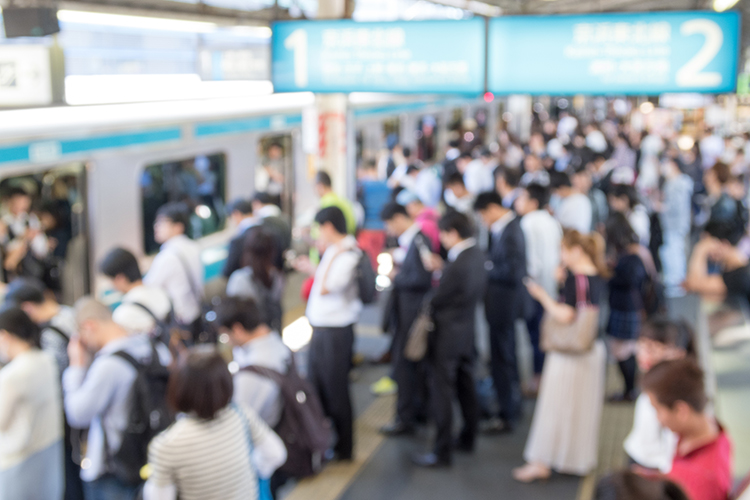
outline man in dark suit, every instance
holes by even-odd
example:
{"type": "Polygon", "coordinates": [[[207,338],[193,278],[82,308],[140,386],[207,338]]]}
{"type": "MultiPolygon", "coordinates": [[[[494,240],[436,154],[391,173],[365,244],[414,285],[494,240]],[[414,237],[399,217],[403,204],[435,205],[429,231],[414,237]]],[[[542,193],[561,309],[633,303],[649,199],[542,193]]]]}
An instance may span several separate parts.
{"type": "Polygon", "coordinates": [[[252,202],[253,213],[258,219],[260,224],[269,230],[274,236],[276,247],[276,254],[274,257],[274,264],[279,270],[283,270],[284,264],[284,253],[291,247],[292,237],[291,225],[280,209],[273,201],[273,197],[267,193],[259,192],[254,195],[252,202]]]}
{"type": "Polygon", "coordinates": [[[398,271],[393,279],[392,297],[389,302],[390,308],[386,312],[391,318],[390,323],[394,325],[394,335],[391,348],[393,378],[398,386],[397,408],[395,421],[380,430],[385,434],[393,436],[414,433],[416,419],[426,400],[424,363],[416,363],[405,359],[403,353],[410,328],[419,314],[426,296],[432,288],[432,273],[428,269],[431,257],[430,242],[407,212],[404,206],[391,202],[384,206],[380,216],[385,224],[387,232],[398,239],[399,248],[394,251],[394,261],[398,263],[398,271]]]}
{"type": "Polygon", "coordinates": [[[523,317],[525,298],[523,280],[527,271],[525,241],[519,218],[510,208],[504,207],[502,197],[496,192],[489,192],[478,195],[474,207],[489,230],[490,234],[489,260],[487,264],[489,280],[485,300],[485,312],[490,328],[491,371],[500,407],[499,421],[491,421],[488,430],[495,432],[510,432],[519,416],[521,403],[521,394],[516,355],[515,328],[516,319],[523,317]]]}
{"type": "Polygon", "coordinates": [[[470,221],[466,216],[457,212],[450,212],[441,219],[439,225],[441,242],[449,250],[448,257],[440,282],[431,301],[435,326],[429,342],[427,357],[430,397],[437,430],[434,452],[414,456],[413,461],[416,465],[427,467],[442,467],[451,465],[453,448],[468,452],[473,452],[479,411],[473,374],[473,365],[475,357],[475,317],[476,307],[484,294],[486,283],[485,257],[473,238],[474,230],[470,221]],[[458,398],[463,418],[463,429],[457,441],[453,441],[453,398],[458,398]]]}
{"type": "Polygon", "coordinates": [[[229,244],[228,255],[222,273],[224,277],[229,278],[233,272],[242,267],[242,262],[243,248],[247,231],[252,227],[258,224],[257,220],[253,215],[253,209],[250,201],[243,199],[237,199],[227,205],[227,211],[229,218],[234,224],[236,228],[236,234],[229,244]]]}

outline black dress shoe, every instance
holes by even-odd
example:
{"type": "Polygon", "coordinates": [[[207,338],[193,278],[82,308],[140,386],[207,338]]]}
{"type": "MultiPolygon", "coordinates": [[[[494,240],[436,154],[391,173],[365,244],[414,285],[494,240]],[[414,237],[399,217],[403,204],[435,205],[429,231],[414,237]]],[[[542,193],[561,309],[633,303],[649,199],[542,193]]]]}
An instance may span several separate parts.
{"type": "Polygon", "coordinates": [[[401,422],[394,422],[384,426],[380,428],[380,433],[389,436],[398,436],[411,435],[415,434],[415,427],[401,422]]]}
{"type": "Polygon", "coordinates": [[[470,443],[463,440],[459,438],[455,440],[453,445],[453,449],[459,452],[468,453],[474,453],[474,443],[470,443]]]}
{"type": "Polygon", "coordinates": [[[412,456],[412,462],[416,465],[420,467],[429,468],[438,468],[449,467],[451,466],[451,462],[450,458],[442,458],[434,453],[425,453],[421,454],[416,454],[412,456]]]}

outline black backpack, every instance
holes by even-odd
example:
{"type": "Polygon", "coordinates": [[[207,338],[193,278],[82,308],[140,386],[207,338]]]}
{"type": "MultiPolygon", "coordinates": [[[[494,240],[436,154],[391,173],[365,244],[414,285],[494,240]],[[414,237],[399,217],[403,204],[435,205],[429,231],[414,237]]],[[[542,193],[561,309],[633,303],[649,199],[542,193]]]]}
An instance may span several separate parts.
{"type": "MultiPolygon", "coordinates": [[[[149,363],[140,363],[124,350],[112,354],[125,360],[136,369],[137,374],[129,393],[127,426],[123,434],[121,447],[113,455],[108,457],[108,470],[126,484],[136,485],[142,482],[140,471],[147,462],[148,446],[152,438],[167,428],[174,420],[174,416],[167,406],[166,396],[169,373],[168,368],[160,363],[155,344],[152,343],[152,355],[149,363]]],[[[105,449],[108,449],[105,432],[105,449]]]]}
{"type": "Polygon", "coordinates": [[[356,279],[359,293],[359,297],[363,304],[370,304],[375,302],[377,297],[376,284],[376,274],[371,262],[368,253],[360,249],[360,257],[356,269],[356,279]]]}
{"type": "Polygon", "coordinates": [[[285,375],[269,368],[257,366],[247,366],[241,370],[255,373],[272,381],[279,386],[283,404],[281,419],[274,429],[287,447],[287,460],[279,469],[290,477],[301,478],[315,474],[322,468],[324,457],[331,444],[332,435],[331,426],[323,411],[322,406],[315,391],[308,381],[302,378],[297,372],[293,359],[291,359],[285,375]]]}

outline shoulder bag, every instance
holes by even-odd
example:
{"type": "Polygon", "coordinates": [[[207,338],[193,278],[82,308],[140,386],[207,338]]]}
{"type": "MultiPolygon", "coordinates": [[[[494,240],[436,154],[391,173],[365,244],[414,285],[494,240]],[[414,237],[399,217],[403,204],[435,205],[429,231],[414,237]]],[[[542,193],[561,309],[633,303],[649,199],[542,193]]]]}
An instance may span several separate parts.
{"type": "Polygon", "coordinates": [[[562,323],[554,318],[548,312],[544,315],[541,327],[541,349],[546,352],[560,352],[572,354],[582,354],[591,350],[599,332],[599,307],[592,304],[588,301],[589,282],[587,277],[578,274],[575,278],[577,300],[575,320],[569,324],[562,323]]]}
{"type": "Polygon", "coordinates": [[[432,315],[432,309],[428,299],[422,307],[421,311],[409,330],[406,344],[404,348],[404,357],[408,360],[414,362],[418,362],[425,358],[428,347],[430,334],[434,331],[434,321],[432,315]]]}

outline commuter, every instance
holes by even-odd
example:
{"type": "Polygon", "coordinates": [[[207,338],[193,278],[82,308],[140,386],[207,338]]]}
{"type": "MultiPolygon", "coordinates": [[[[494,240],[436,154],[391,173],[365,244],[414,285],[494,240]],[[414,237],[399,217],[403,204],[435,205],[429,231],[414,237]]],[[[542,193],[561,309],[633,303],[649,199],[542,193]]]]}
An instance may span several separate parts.
{"type": "MultiPolygon", "coordinates": [[[[524,235],[526,246],[527,273],[530,279],[542,286],[550,297],[555,297],[559,291],[556,274],[560,264],[560,248],[563,230],[557,220],[552,217],[547,209],[549,194],[548,187],[532,183],[523,190],[516,201],[516,209],[521,219],[521,225],[524,235]]],[[[537,301],[532,299],[531,312],[526,321],[533,350],[533,361],[534,379],[529,390],[533,393],[537,393],[544,361],[544,354],[540,347],[540,327],[545,308],[537,301]]]]}
{"type": "Polygon", "coordinates": [[[236,231],[234,236],[229,244],[228,254],[221,274],[228,279],[232,273],[242,267],[243,248],[245,244],[246,236],[249,229],[259,224],[258,218],[253,214],[253,204],[247,200],[243,199],[237,199],[229,204],[226,211],[229,215],[229,218],[236,231]]]}
{"type": "Polygon", "coordinates": [[[393,377],[398,387],[395,421],[381,429],[384,434],[394,436],[414,433],[416,421],[426,402],[425,385],[425,364],[406,360],[403,353],[410,329],[417,318],[432,287],[432,273],[429,269],[431,256],[430,242],[407,212],[404,207],[392,202],[385,206],[381,214],[389,235],[398,238],[399,250],[404,254],[400,261],[398,271],[393,279],[392,299],[388,303],[393,305],[392,310],[385,311],[395,325],[391,351],[393,377]]]}
{"type": "Polygon", "coordinates": [[[262,226],[255,226],[245,233],[245,239],[243,251],[243,267],[233,272],[228,281],[226,289],[227,296],[253,299],[258,305],[262,313],[262,321],[276,331],[281,331],[283,311],[281,302],[284,288],[284,281],[282,273],[274,266],[275,240],[271,232],[262,226]]]}
{"type": "Polygon", "coordinates": [[[643,389],[648,395],[655,409],[659,422],[678,436],[677,448],[668,477],[684,489],[689,498],[697,500],[726,500],[732,487],[732,444],[722,426],[706,412],[707,398],[704,385],[704,373],[693,358],[663,362],[653,367],[643,378],[643,389]]]}
{"type": "Polygon", "coordinates": [[[637,236],[640,244],[648,249],[651,238],[651,226],[649,214],[644,206],[639,203],[638,196],[636,190],[633,186],[629,185],[614,183],[611,188],[608,197],[610,208],[610,216],[616,213],[621,213],[626,217],[631,227],[637,236]]]}
{"type": "Polygon", "coordinates": [[[456,173],[449,178],[445,180],[446,193],[450,194],[446,198],[446,204],[451,208],[466,215],[470,215],[472,213],[475,196],[467,190],[464,181],[464,177],[460,173],[456,173]]]}
{"type": "Polygon", "coordinates": [[[610,314],[607,326],[607,332],[610,338],[610,349],[613,356],[617,361],[624,380],[624,392],[613,397],[614,400],[634,401],[636,396],[635,385],[637,366],[635,355],[636,351],[636,341],[641,328],[644,306],[642,293],[649,274],[640,255],[640,247],[637,236],[622,213],[616,212],[610,218],[607,228],[608,249],[612,257],[614,273],[609,282],[609,296],[610,314]]]}
{"type": "Polygon", "coordinates": [[[682,296],[685,292],[681,286],[685,278],[687,269],[687,241],[690,236],[693,186],[693,180],[681,171],[679,164],[675,160],[667,159],[662,166],[662,173],[665,179],[663,190],[663,198],[659,215],[663,234],[664,243],[660,250],[661,261],[663,266],[665,291],[666,295],[672,297],[682,296]]]}
{"type": "Polygon", "coordinates": [[[152,473],[144,488],[144,500],[230,500],[259,500],[262,484],[259,480],[269,478],[286,459],[286,451],[281,440],[255,412],[242,404],[232,403],[233,381],[226,362],[214,347],[198,346],[190,349],[179,362],[169,378],[167,401],[174,410],[184,416],[152,441],[149,447],[149,462],[152,473]]]}
{"type": "Polygon", "coordinates": [[[433,452],[412,456],[415,464],[424,467],[443,467],[451,465],[454,443],[459,451],[472,452],[474,448],[479,411],[473,373],[476,308],[484,292],[486,281],[485,258],[472,237],[474,230],[469,219],[465,215],[452,211],[440,220],[440,235],[442,243],[448,250],[448,258],[437,289],[430,303],[433,313],[435,329],[429,341],[427,355],[429,395],[437,430],[433,452]],[[459,402],[463,419],[463,427],[457,442],[453,442],[453,401],[456,397],[459,402]]]}
{"type": "Polygon", "coordinates": [[[564,229],[573,229],[582,234],[587,234],[591,231],[592,223],[592,208],[591,203],[586,193],[580,192],[577,188],[573,187],[570,177],[564,172],[553,172],[550,176],[550,186],[554,195],[557,199],[553,208],[554,215],[564,229]]]}
{"type": "Polygon", "coordinates": [[[154,333],[159,324],[168,322],[172,313],[172,304],[166,292],[161,288],[144,285],[142,280],[141,273],[136,257],[130,252],[123,248],[115,248],[108,253],[100,263],[99,268],[101,273],[111,279],[114,289],[123,294],[120,304],[112,313],[113,321],[132,333],[154,333]]]}
{"type": "Polygon", "coordinates": [[[337,207],[345,215],[347,234],[354,235],[357,228],[357,223],[351,203],[346,199],[335,193],[332,188],[332,182],[329,174],[323,171],[319,171],[316,175],[315,180],[315,188],[320,200],[319,205],[320,209],[331,207],[337,207]]]}
{"type": "Polygon", "coordinates": [[[387,177],[387,184],[389,188],[394,189],[399,186],[406,175],[408,169],[411,164],[411,149],[408,147],[401,147],[400,145],[396,145],[393,150],[392,159],[395,163],[393,170],[387,177]]]}
{"type": "Polygon", "coordinates": [[[2,218],[2,222],[6,228],[4,260],[3,265],[9,279],[18,276],[32,277],[43,280],[47,277],[47,268],[44,261],[49,252],[49,243],[42,229],[41,224],[37,216],[30,212],[32,204],[32,198],[27,191],[19,187],[10,188],[6,196],[6,204],[7,212],[2,218]]]}
{"type": "Polygon", "coordinates": [[[683,490],[673,482],[662,478],[647,478],[630,471],[621,471],[604,477],[598,482],[594,495],[594,500],[690,500],[683,490]]]}
{"type": "Polygon", "coordinates": [[[277,143],[272,143],[268,148],[266,157],[259,168],[256,168],[255,183],[255,190],[268,193],[276,203],[280,203],[284,192],[286,179],[284,173],[286,169],[284,158],[284,150],[281,144],[277,143]]]}
{"type": "Polygon", "coordinates": [[[611,158],[615,165],[615,168],[626,168],[635,172],[636,166],[636,154],[632,147],[628,138],[623,132],[619,132],[616,137],[614,143],[614,149],[612,153],[611,158]]]}
{"type": "Polygon", "coordinates": [[[274,263],[279,270],[283,270],[284,266],[284,256],[286,251],[291,247],[292,239],[292,230],[288,219],[282,212],[278,205],[273,203],[273,198],[268,193],[258,192],[253,196],[252,201],[253,215],[259,220],[260,224],[270,231],[275,237],[277,249],[274,263]]]}
{"type": "Polygon", "coordinates": [[[725,148],[724,140],[716,134],[713,128],[707,127],[702,138],[698,142],[702,158],[702,165],[704,170],[708,170],[723,156],[725,148]]]}
{"type": "Polygon", "coordinates": [[[487,430],[495,432],[511,432],[520,413],[521,398],[520,381],[516,356],[515,321],[523,316],[525,295],[523,288],[523,279],[527,271],[526,246],[520,218],[511,210],[503,205],[502,200],[496,192],[479,194],[474,206],[490,233],[488,284],[485,300],[485,312],[490,331],[491,369],[494,384],[500,406],[499,419],[490,422],[487,430]]]}
{"type": "MultiPolygon", "coordinates": [[[[634,423],[631,431],[624,443],[624,448],[630,460],[641,467],[666,474],[670,471],[677,444],[677,436],[659,423],[655,409],[645,393],[641,393],[636,400],[634,423]]],[[[637,358],[639,369],[644,374],[663,361],[680,359],[693,354],[693,333],[687,325],[662,318],[655,318],[645,324],[638,339],[637,358]]]]}
{"type": "Polygon", "coordinates": [[[130,333],[112,320],[111,312],[106,306],[89,297],[84,297],[77,302],[75,307],[80,336],[71,339],[68,349],[71,364],[63,374],[63,386],[65,413],[70,426],[79,429],[89,428],[86,456],[88,467],[81,470],[86,500],[131,500],[139,489],[139,484],[131,484],[111,472],[110,465],[116,452],[121,448],[128,423],[130,390],[137,376],[136,368],[117,353],[125,353],[140,363],[144,363],[154,355],[154,348],[158,352],[159,362],[165,366],[170,362],[169,351],[163,346],[153,347],[146,335],[130,333]]]}
{"type": "Polygon", "coordinates": [[[704,173],[704,183],[708,197],[707,198],[710,213],[708,223],[738,223],[744,219],[740,214],[741,204],[731,197],[728,191],[731,178],[731,172],[728,166],[718,161],[716,164],[704,173]]]}
{"type": "Polygon", "coordinates": [[[63,440],[63,415],[58,372],[53,356],[40,350],[41,333],[38,326],[18,307],[9,307],[0,312],[0,360],[7,365],[0,370],[0,500],[62,500],[64,491],[63,440]]]}
{"type": "Polygon", "coordinates": [[[571,182],[576,191],[587,195],[589,199],[592,210],[592,216],[591,231],[598,231],[603,234],[609,214],[609,209],[606,195],[598,188],[594,187],[592,174],[588,167],[580,167],[573,171],[571,178],[571,182]]]}
{"type": "Polygon", "coordinates": [[[435,210],[424,205],[417,195],[404,189],[396,197],[395,202],[405,207],[409,216],[419,225],[421,230],[429,239],[432,245],[433,252],[438,252],[440,248],[440,242],[438,224],[438,220],[439,216],[435,210]]]}
{"type": "Polygon", "coordinates": [[[520,193],[521,174],[519,170],[506,167],[499,167],[494,171],[495,179],[495,190],[502,198],[504,207],[506,208],[513,209],[515,201],[520,193]]]}
{"type": "Polygon", "coordinates": [[[41,346],[42,350],[54,356],[60,374],[68,365],[67,347],[70,340],[77,332],[77,326],[73,309],[58,303],[52,294],[41,281],[30,278],[17,278],[7,287],[5,297],[6,304],[15,305],[23,310],[41,329],[41,346]]]}
{"type": "Polygon", "coordinates": [[[376,164],[375,160],[369,160],[365,162],[364,167],[358,170],[358,201],[363,207],[365,216],[363,226],[356,236],[359,246],[367,252],[370,257],[374,267],[377,267],[377,258],[385,246],[386,240],[385,228],[379,214],[385,205],[391,200],[391,191],[385,182],[377,178],[376,164]]]}
{"type": "Polygon", "coordinates": [[[353,451],[353,419],[349,388],[349,380],[353,351],[353,325],[358,321],[362,307],[355,275],[360,255],[355,239],[347,234],[346,220],[343,213],[338,207],[330,206],[318,212],[314,220],[319,226],[318,248],[322,253],[322,259],[314,273],[314,279],[305,314],[313,328],[312,338],[310,342],[308,378],[317,391],[325,412],[332,420],[338,439],[334,449],[340,460],[351,460],[353,451]]]}
{"type": "Polygon", "coordinates": [[[155,240],[162,245],[143,281],[146,286],[160,287],[166,291],[174,308],[176,320],[191,330],[196,339],[200,329],[201,305],[204,297],[203,286],[203,265],[200,258],[200,250],[197,244],[186,235],[186,230],[189,226],[189,214],[187,206],[183,203],[169,203],[159,208],[154,226],[155,240]]]}
{"type": "MultiPolygon", "coordinates": [[[[515,186],[510,186],[514,188],[518,185],[527,185],[533,183],[537,183],[543,185],[548,185],[550,181],[550,177],[548,171],[544,168],[541,157],[538,154],[532,153],[525,156],[523,163],[523,174],[518,181],[515,186]]],[[[505,200],[506,195],[500,192],[505,200]]],[[[508,182],[507,177],[505,182],[508,182]]]]}
{"type": "Polygon", "coordinates": [[[493,154],[490,149],[485,147],[481,149],[479,157],[468,164],[463,175],[463,179],[467,189],[472,195],[476,196],[483,192],[491,191],[495,188],[494,171],[497,168],[498,164],[493,154]]]}
{"type": "MultiPolygon", "coordinates": [[[[585,476],[595,468],[597,463],[599,430],[603,406],[606,357],[604,344],[597,339],[589,351],[581,353],[547,352],[536,406],[524,453],[527,464],[513,471],[513,478],[526,483],[548,478],[553,470],[563,473],[585,476]]],[[[602,303],[606,290],[606,279],[609,273],[604,256],[604,243],[597,233],[585,236],[576,231],[566,230],[563,236],[561,251],[561,262],[567,272],[559,302],[548,294],[541,285],[530,281],[527,285],[530,295],[542,304],[547,314],[560,323],[573,325],[579,313],[577,306],[585,292],[585,302],[597,307],[602,303]]]]}

